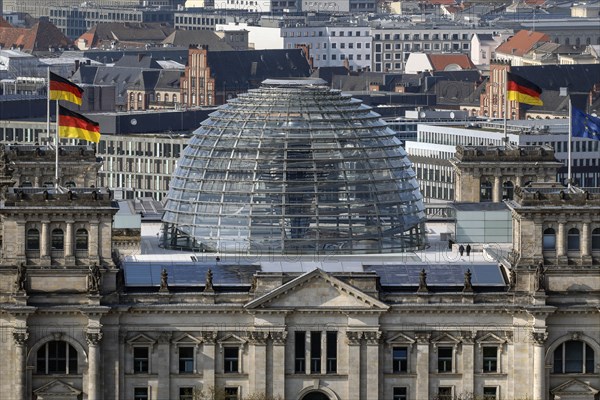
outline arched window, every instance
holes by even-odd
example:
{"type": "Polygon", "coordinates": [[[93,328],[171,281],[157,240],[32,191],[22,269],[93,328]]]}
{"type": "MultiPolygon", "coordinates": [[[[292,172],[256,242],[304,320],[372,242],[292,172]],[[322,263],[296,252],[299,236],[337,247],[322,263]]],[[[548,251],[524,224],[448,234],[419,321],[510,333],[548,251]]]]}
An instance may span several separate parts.
{"type": "Polygon", "coordinates": [[[597,228],[592,231],[592,241],[591,248],[592,246],[592,251],[600,251],[600,228],[597,228]]]}
{"type": "Polygon", "coordinates": [[[64,234],[62,229],[53,229],[51,235],[51,249],[54,250],[64,250],[64,234]]]}
{"type": "Polygon", "coordinates": [[[559,345],[554,352],[554,360],[553,373],[594,373],[594,351],[589,345],[584,342],[575,340],[570,340],[559,345]]]}
{"type": "Polygon", "coordinates": [[[87,251],[88,249],[88,233],[86,229],[78,229],[76,232],[76,250],[83,251],[87,251]]]}
{"type": "Polygon", "coordinates": [[[172,102],[175,103],[177,103],[177,95],[174,94],[172,98],[172,102]]]}
{"type": "Polygon", "coordinates": [[[568,237],[567,244],[567,250],[570,251],[576,251],[580,249],[580,239],[579,230],[575,228],[571,228],[568,232],[567,239],[568,237]]]}
{"type": "Polygon", "coordinates": [[[137,95],[137,101],[140,102],[142,101],[142,95],[143,94],[139,93],[137,95]]]}
{"type": "Polygon", "coordinates": [[[544,230],[543,235],[543,249],[546,250],[555,250],[556,248],[556,234],[554,229],[552,228],[548,228],[544,230]]]}
{"type": "Polygon", "coordinates": [[[503,199],[512,200],[514,196],[514,185],[512,182],[508,181],[503,184],[503,199]]]}
{"type": "Polygon", "coordinates": [[[169,94],[165,94],[164,99],[165,102],[169,102],[169,94]]]}
{"type": "MultiPolygon", "coordinates": [[[[161,101],[161,95],[162,94],[158,93],[156,95],[156,101],[159,102],[161,101]]],[[[165,96],[165,101],[166,99],[166,94],[165,96]]]]}
{"type": "Polygon", "coordinates": [[[73,346],[64,341],[51,341],[46,343],[37,350],[37,366],[36,370],[38,374],[77,374],[77,352],[73,346]]]}
{"type": "Polygon", "coordinates": [[[39,231],[36,229],[30,229],[27,231],[26,240],[26,250],[39,250],[40,248],[40,238],[39,231]]]}
{"type": "Polygon", "coordinates": [[[480,202],[488,202],[492,200],[492,185],[490,181],[486,180],[481,182],[480,187],[480,202]]]}

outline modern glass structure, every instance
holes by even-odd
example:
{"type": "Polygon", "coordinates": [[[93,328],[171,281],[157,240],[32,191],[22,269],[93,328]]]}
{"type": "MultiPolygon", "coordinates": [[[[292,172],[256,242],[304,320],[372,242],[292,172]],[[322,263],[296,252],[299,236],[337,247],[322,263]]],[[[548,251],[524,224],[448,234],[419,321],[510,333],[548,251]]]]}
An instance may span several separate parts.
{"type": "Polygon", "coordinates": [[[424,227],[425,216],[421,193],[409,160],[394,133],[378,115],[358,100],[329,89],[321,79],[302,78],[289,80],[266,79],[261,87],[233,99],[210,115],[195,132],[184,152],[173,175],[166,201],[162,242],[168,248],[193,248],[209,252],[267,254],[333,254],[388,253],[418,250],[424,246],[424,227]]]}

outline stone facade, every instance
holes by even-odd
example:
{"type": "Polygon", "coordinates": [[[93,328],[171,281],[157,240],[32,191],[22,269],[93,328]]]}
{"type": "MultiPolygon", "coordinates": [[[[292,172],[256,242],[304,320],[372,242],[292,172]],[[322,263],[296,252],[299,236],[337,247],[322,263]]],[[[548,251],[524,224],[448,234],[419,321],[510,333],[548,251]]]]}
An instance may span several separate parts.
{"type": "MultiPolygon", "coordinates": [[[[5,399],[189,399],[186,394],[213,389],[225,390],[232,399],[259,393],[295,400],[447,399],[471,394],[499,399],[547,399],[596,400],[600,385],[600,296],[600,198],[597,189],[587,191],[546,186],[518,189],[509,205],[513,211],[515,235],[512,258],[501,262],[506,281],[503,287],[470,286],[470,276],[461,284],[445,287],[429,287],[424,275],[419,285],[397,286],[382,283],[382,276],[372,272],[323,272],[324,268],[336,260],[327,259],[308,272],[255,272],[250,283],[231,287],[208,272],[201,286],[174,285],[166,272],[150,285],[132,285],[133,277],[123,277],[123,266],[111,251],[112,234],[111,219],[116,210],[107,191],[80,188],[67,193],[9,188],[0,209],[3,228],[0,268],[0,323],[6,340],[0,341],[0,391],[5,399]],[[544,243],[545,227],[557,225],[555,253],[544,243]],[[77,230],[87,230],[87,252],[73,248],[77,230]],[[574,236],[565,237],[575,225],[580,230],[579,251],[574,250],[574,236]],[[54,229],[66,231],[62,253],[55,240],[54,229]],[[39,227],[38,246],[28,232],[39,227]],[[561,246],[572,246],[558,255],[561,246]]],[[[356,256],[353,262],[374,263],[366,257],[356,256]]],[[[215,261],[214,271],[229,268],[215,261]]],[[[247,261],[247,268],[260,264],[260,260],[247,261]]]]}

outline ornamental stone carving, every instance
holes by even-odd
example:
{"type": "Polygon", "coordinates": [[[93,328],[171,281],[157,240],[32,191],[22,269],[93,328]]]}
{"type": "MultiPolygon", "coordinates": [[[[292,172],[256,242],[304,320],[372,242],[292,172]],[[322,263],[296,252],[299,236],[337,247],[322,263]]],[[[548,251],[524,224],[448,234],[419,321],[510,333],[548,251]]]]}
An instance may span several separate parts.
{"type": "Polygon", "coordinates": [[[18,331],[13,332],[13,338],[17,346],[21,346],[25,345],[29,335],[27,331],[22,330],[18,330],[18,331]]]}
{"type": "Polygon", "coordinates": [[[363,332],[359,331],[346,331],[346,336],[348,345],[359,345],[361,341],[363,334],[363,332]]]}
{"type": "Polygon", "coordinates": [[[530,334],[531,338],[535,345],[542,346],[543,346],[548,336],[548,332],[531,332],[530,334]]]}
{"type": "Polygon", "coordinates": [[[269,336],[269,332],[259,331],[252,331],[248,332],[248,340],[251,344],[256,345],[266,345],[266,342],[269,336]]]}
{"type": "Polygon", "coordinates": [[[430,339],[431,335],[430,333],[418,332],[416,334],[415,332],[415,337],[417,344],[429,344],[430,339]]]}
{"type": "Polygon", "coordinates": [[[202,332],[201,337],[202,337],[202,341],[207,344],[215,344],[217,336],[217,332],[215,331],[204,331],[206,332],[202,332]]]}
{"type": "Polygon", "coordinates": [[[270,336],[273,341],[273,344],[278,345],[283,345],[285,344],[288,333],[287,331],[278,331],[274,332],[270,332],[270,336]]]}
{"type": "Polygon", "coordinates": [[[383,334],[379,331],[366,331],[362,333],[367,345],[378,345],[382,335],[383,334]]]}
{"type": "Polygon", "coordinates": [[[104,335],[100,332],[86,332],[86,340],[89,346],[97,346],[100,342],[103,336],[104,335]]]}

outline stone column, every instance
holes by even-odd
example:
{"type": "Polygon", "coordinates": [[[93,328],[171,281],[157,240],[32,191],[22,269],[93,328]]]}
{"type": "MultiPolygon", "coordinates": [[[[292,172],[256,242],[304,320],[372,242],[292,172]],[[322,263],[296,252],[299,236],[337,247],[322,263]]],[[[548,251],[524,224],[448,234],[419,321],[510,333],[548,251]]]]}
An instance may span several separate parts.
{"type": "Polygon", "coordinates": [[[366,369],[363,374],[366,378],[366,386],[365,391],[367,399],[376,399],[380,398],[379,391],[380,386],[379,383],[379,344],[381,336],[381,332],[378,331],[374,332],[365,331],[364,335],[366,346],[366,369]]]}
{"type": "Polygon", "coordinates": [[[518,186],[521,187],[523,182],[522,183],[523,176],[519,174],[516,176],[515,185],[515,189],[517,185],[518,186]]]}
{"type": "Polygon", "coordinates": [[[97,220],[90,221],[89,244],[89,257],[90,261],[94,261],[99,262],[100,237],[99,236],[99,221],[97,220]]]}
{"type": "Polygon", "coordinates": [[[499,174],[500,173],[498,171],[494,177],[494,183],[492,197],[493,202],[501,202],[502,200],[502,178],[499,174]]]}
{"type": "Polygon", "coordinates": [[[216,355],[215,347],[217,332],[202,332],[203,348],[203,361],[202,365],[203,375],[203,382],[205,388],[215,387],[215,383],[216,355]]]}
{"type": "Polygon", "coordinates": [[[278,332],[271,332],[272,344],[272,396],[276,398],[280,397],[285,399],[285,369],[286,371],[285,348],[287,331],[280,331],[278,332]]]}
{"type": "Polygon", "coordinates": [[[17,237],[21,239],[16,241],[18,245],[15,254],[18,262],[25,262],[26,258],[26,250],[25,246],[26,236],[26,224],[25,220],[17,221],[17,233],[16,231],[17,237]]]}
{"type": "Polygon", "coordinates": [[[566,241],[565,226],[565,222],[563,218],[559,219],[559,223],[557,237],[557,257],[566,257],[566,241]]]}
{"type": "Polygon", "coordinates": [[[74,245],[73,247],[74,238],[73,227],[74,221],[66,221],[65,247],[65,251],[64,254],[66,263],[70,263],[74,262],[74,245]]]}
{"type": "Polygon", "coordinates": [[[15,364],[13,365],[14,371],[14,384],[13,388],[16,400],[21,400],[25,399],[26,387],[25,373],[26,371],[26,342],[28,338],[28,333],[26,329],[17,329],[13,333],[13,337],[15,345],[15,364]]]}
{"type": "Polygon", "coordinates": [[[50,258],[49,247],[50,237],[49,226],[50,222],[46,220],[41,222],[42,226],[41,225],[41,230],[40,253],[40,257],[42,260],[50,258]]]}
{"type": "Polygon", "coordinates": [[[321,330],[321,373],[326,375],[327,371],[327,344],[326,337],[327,333],[324,329],[322,332],[321,330]]]}
{"type": "Polygon", "coordinates": [[[250,360],[252,360],[252,366],[249,370],[249,393],[266,393],[266,374],[267,370],[266,349],[267,339],[270,333],[266,332],[254,331],[252,332],[248,332],[248,339],[250,343],[249,353],[250,360]]]}
{"type": "Polygon", "coordinates": [[[545,400],[545,371],[544,348],[544,344],[548,334],[545,332],[532,332],[531,336],[533,343],[533,400],[545,400]]]}
{"type": "Polygon", "coordinates": [[[311,362],[312,364],[311,355],[311,331],[306,331],[305,338],[305,372],[307,375],[311,374],[311,362]]]}
{"type": "Polygon", "coordinates": [[[155,364],[152,363],[154,372],[158,372],[158,380],[160,383],[157,390],[157,399],[167,399],[171,397],[170,388],[170,366],[171,362],[170,358],[171,352],[171,339],[172,335],[171,332],[162,332],[158,338],[157,351],[160,362],[155,364]],[[157,368],[153,366],[157,364],[157,368]]]}
{"type": "Polygon", "coordinates": [[[416,382],[416,399],[430,399],[429,390],[429,348],[430,344],[429,343],[430,334],[426,333],[416,333],[417,347],[416,371],[417,375],[416,382]]]}
{"type": "Polygon", "coordinates": [[[95,330],[86,332],[86,338],[88,345],[88,400],[101,400],[105,397],[102,394],[100,377],[101,375],[101,353],[99,348],[102,337],[102,332],[95,330]]]}
{"type": "Polygon", "coordinates": [[[474,368],[475,364],[474,349],[474,345],[473,334],[470,332],[464,332],[462,336],[462,361],[463,393],[475,393],[474,386],[474,368]]]}
{"type": "Polygon", "coordinates": [[[591,235],[590,220],[584,220],[583,222],[581,236],[581,252],[582,262],[585,264],[591,264],[591,235]]]}
{"type": "Polygon", "coordinates": [[[543,247],[543,222],[541,216],[534,216],[534,222],[533,243],[522,242],[519,245],[523,246],[527,243],[528,246],[533,246],[533,249],[522,248],[525,252],[521,252],[522,255],[527,253],[532,254],[533,252],[533,261],[536,262],[543,261],[543,253],[542,255],[543,247]]]}
{"type": "Polygon", "coordinates": [[[348,358],[349,362],[348,371],[348,386],[349,400],[360,400],[361,387],[360,386],[360,364],[361,366],[360,353],[362,332],[356,331],[347,331],[346,333],[349,353],[348,358]]]}

